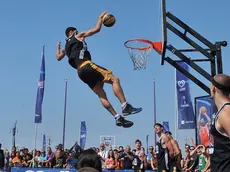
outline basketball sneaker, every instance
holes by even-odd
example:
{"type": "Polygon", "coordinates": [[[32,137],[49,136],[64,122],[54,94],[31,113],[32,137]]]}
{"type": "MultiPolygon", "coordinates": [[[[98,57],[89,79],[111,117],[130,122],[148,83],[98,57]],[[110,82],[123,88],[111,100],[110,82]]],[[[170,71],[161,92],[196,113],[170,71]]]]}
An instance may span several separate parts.
{"type": "Polygon", "coordinates": [[[132,107],[132,104],[131,106],[128,102],[125,107],[122,111],[123,115],[126,116],[131,115],[129,114],[134,114],[138,113],[142,111],[142,108],[136,108],[132,107]]]}
{"type": "Polygon", "coordinates": [[[129,127],[133,126],[134,123],[125,119],[124,117],[120,116],[116,118],[116,125],[120,127],[121,127],[121,126],[125,128],[129,128],[129,127]]]}

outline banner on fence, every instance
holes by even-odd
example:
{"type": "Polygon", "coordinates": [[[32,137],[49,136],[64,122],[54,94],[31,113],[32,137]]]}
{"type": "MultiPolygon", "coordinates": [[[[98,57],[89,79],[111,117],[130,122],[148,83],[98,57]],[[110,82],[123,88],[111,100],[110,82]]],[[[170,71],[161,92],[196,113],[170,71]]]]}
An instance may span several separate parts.
{"type": "Polygon", "coordinates": [[[203,96],[205,97],[196,97],[195,100],[196,119],[196,141],[197,143],[195,144],[202,144],[206,146],[210,146],[212,139],[210,136],[210,131],[211,123],[215,116],[216,111],[217,113],[217,109],[216,107],[213,99],[208,96],[203,96]]]}

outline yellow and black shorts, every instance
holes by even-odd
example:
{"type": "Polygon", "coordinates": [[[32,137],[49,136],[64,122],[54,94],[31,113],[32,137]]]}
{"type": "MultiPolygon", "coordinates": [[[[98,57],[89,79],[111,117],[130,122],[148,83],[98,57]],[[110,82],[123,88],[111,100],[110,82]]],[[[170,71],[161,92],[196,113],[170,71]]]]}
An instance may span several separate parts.
{"type": "Polygon", "coordinates": [[[89,86],[92,90],[97,91],[98,87],[98,83],[110,82],[108,81],[110,81],[111,73],[112,75],[112,70],[108,70],[104,68],[93,63],[93,62],[89,60],[84,62],[80,65],[80,66],[78,70],[78,75],[81,80],[89,86]]]}

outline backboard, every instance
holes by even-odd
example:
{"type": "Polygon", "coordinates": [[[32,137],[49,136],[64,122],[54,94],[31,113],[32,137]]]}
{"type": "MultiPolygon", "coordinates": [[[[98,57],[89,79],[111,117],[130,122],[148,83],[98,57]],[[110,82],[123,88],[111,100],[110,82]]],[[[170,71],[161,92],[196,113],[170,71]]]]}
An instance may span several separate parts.
{"type": "Polygon", "coordinates": [[[115,146],[115,136],[100,136],[100,143],[103,143],[105,145],[105,149],[108,150],[115,146]]]}
{"type": "Polygon", "coordinates": [[[167,35],[166,20],[167,20],[166,17],[167,12],[166,11],[166,0],[161,0],[161,18],[162,22],[161,20],[162,28],[162,46],[161,61],[161,65],[164,65],[164,61],[167,45],[167,35]]]}

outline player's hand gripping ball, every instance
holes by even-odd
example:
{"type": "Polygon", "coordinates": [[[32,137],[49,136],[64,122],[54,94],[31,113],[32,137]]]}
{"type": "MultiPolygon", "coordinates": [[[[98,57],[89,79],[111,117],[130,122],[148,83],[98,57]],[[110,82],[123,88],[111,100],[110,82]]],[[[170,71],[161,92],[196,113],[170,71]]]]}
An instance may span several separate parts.
{"type": "Polygon", "coordinates": [[[116,18],[111,14],[105,14],[102,20],[102,21],[104,25],[104,26],[108,27],[112,27],[115,23],[116,22],[116,18]]]}

